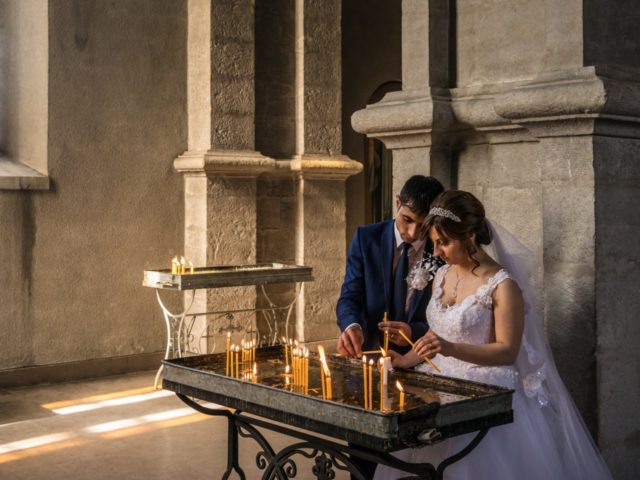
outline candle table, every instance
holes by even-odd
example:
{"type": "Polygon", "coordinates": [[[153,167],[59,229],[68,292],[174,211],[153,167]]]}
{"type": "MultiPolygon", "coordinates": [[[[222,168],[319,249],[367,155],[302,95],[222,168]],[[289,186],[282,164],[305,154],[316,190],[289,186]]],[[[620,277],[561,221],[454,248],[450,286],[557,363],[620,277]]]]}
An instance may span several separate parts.
{"type": "Polygon", "coordinates": [[[260,451],[255,461],[263,473],[262,479],[286,479],[294,477],[299,468],[296,461],[306,459],[312,463],[311,473],[320,479],[334,478],[335,470],[346,470],[359,479],[366,480],[351,459],[357,457],[405,470],[415,478],[442,479],[446,466],[460,460],[476,447],[490,428],[514,421],[511,403],[513,391],[505,388],[435,375],[403,370],[390,371],[386,390],[381,388],[379,375],[373,375],[373,393],[371,404],[365,408],[365,394],[362,361],[327,355],[334,393],[331,399],[323,399],[320,372],[321,364],[315,352],[310,352],[307,388],[287,382],[284,347],[278,346],[259,348],[256,352],[256,375],[251,377],[225,375],[225,353],[164,360],[165,373],[162,388],[175,392],[182,401],[201,413],[228,417],[228,446],[227,469],[222,478],[227,479],[235,469],[240,478],[246,478],[238,460],[239,437],[251,439],[259,443],[260,451]],[[392,456],[392,452],[405,448],[429,445],[450,437],[471,432],[478,432],[465,448],[439,465],[406,463],[392,456]],[[274,431],[290,437],[295,441],[279,451],[275,451],[260,429],[274,431]],[[400,394],[396,386],[396,380],[402,384],[404,392],[403,409],[400,409],[400,394]],[[229,408],[208,408],[195,400],[212,402],[229,408]]]}

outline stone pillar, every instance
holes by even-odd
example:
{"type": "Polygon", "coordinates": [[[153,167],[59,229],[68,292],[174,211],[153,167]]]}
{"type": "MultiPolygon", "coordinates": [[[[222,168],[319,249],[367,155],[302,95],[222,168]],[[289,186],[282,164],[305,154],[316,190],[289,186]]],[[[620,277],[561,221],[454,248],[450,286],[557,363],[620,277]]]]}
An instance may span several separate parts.
{"type": "Polygon", "coordinates": [[[423,2],[404,0],[403,5],[403,91],[390,94],[379,103],[355,113],[351,120],[355,129],[384,141],[394,152],[394,168],[408,175],[420,156],[429,155],[429,172],[442,171],[446,161],[435,162],[434,145],[449,156],[452,184],[478,194],[491,216],[518,235],[541,258],[545,327],[560,371],[616,478],[632,478],[640,467],[637,437],[640,425],[634,406],[640,401],[640,374],[638,369],[640,332],[634,319],[638,304],[636,267],[640,252],[635,236],[640,196],[636,156],[640,147],[639,60],[636,54],[640,39],[637,29],[640,11],[635,3],[598,0],[495,0],[479,2],[423,2]],[[448,49],[424,48],[427,37],[430,45],[448,27],[448,49]]]}
{"type": "MultiPolygon", "coordinates": [[[[258,175],[273,168],[275,161],[255,151],[254,130],[255,95],[254,90],[254,8],[251,0],[190,0],[188,6],[188,78],[189,150],[175,160],[175,168],[185,176],[185,255],[197,265],[251,264],[256,262],[256,179],[258,175]]],[[[229,309],[250,308],[255,307],[255,290],[245,287],[198,291],[192,311],[205,312],[229,309]]],[[[229,322],[226,318],[215,315],[197,318],[193,331],[197,338],[201,334],[207,335],[208,341],[196,342],[190,347],[196,352],[219,348],[229,322]]],[[[243,327],[242,333],[256,328],[254,317],[243,316],[235,318],[234,323],[243,327]]]]}
{"type": "MultiPolygon", "coordinates": [[[[345,202],[344,181],[349,176],[360,171],[361,165],[341,156],[340,77],[340,1],[312,1],[282,2],[239,0],[189,0],[189,150],[175,160],[175,168],[185,175],[185,251],[201,265],[276,262],[304,264],[312,267],[315,281],[303,287],[296,310],[288,320],[282,317],[251,319],[246,328],[257,329],[262,337],[272,341],[275,335],[288,335],[301,341],[322,340],[337,336],[337,326],[332,332],[326,327],[335,325],[334,309],[344,268],[345,202]]],[[[261,296],[242,288],[198,293],[194,310],[209,311],[214,309],[266,307],[270,303],[261,296]]],[[[265,288],[269,298],[279,305],[286,304],[296,294],[292,285],[276,285],[265,288]]],[[[208,326],[213,339],[207,346],[220,345],[226,320],[212,319],[198,326],[201,331],[208,326]]]]}
{"type": "Polygon", "coordinates": [[[413,174],[435,175],[448,187],[453,179],[452,162],[455,156],[455,138],[451,132],[454,119],[451,108],[449,88],[455,80],[455,72],[453,68],[454,50],[452,23],[451,19],[455,12],[448,0],[434,0],[427,2],[420,0],[402,0],[402,67],[403,91],[389,93],[379,102],[355,113],[352,118],[353,129],[379,139],[393,152],[393,192],[399,192],[405,181],[413,174]]]}

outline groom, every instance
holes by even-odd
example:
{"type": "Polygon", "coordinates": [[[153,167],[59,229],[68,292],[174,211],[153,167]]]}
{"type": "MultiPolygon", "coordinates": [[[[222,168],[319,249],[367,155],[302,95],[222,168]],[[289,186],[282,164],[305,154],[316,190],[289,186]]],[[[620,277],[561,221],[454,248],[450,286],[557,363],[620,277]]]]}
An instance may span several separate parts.
{"type": "MultiPolygon", "coordinates": [[[[427,332],[426,307],[431,295],[431,284],[419,290],[407,285],[406,277],[416,263],[422,259],[426,250],[427,256],[433,252],[432,242],[419,239],[422,227],[432,202],[444,189],[436,178],[417,175],[407,180],[396,199],[396,213],[394,219],[358,228],[349,249],[345,276],[336,309],[338,325],[341,331],[337,348],[342,355],[359,358],[364,350],[378,349],[381,343],[379,325],[387,311],[389,320],[385,325],[393,332],[401,329],[413,342],[427,332]]],[[[352,455],[351,460],[366,478],[373,478],[377,464],[352,455]]],[[[389,338],[391,348],[403,353],[410,348],[398,333],[392,333],[389,338]]]]}
{"type": "MultiPolygon", "coordinates": [[[[342,355],[359,358],[363,351],[377,349],[380,345],[379,325],[387,311],[390,322],[386,324],[392,332],[403,331],[413,342],[427,332],[426,307],[431,295],[431,284],[421,290],[415,289],[406,283],[406,277],[416,263],[422,259],[424,253],[431,254],[433,249],[431,243],[420,238],[422,225],[428,213],[431,202],[445,189],[437,179],[416,174],[407,180],[396,199],[396,213],[394,219],[358,228],[349,249],[345,276],[336,308],[337,322],[341,332],[337,348],[342,355]]],[[[399,333],[390,333],[390,347],[402,352],[409,349],[399,333]]]]}

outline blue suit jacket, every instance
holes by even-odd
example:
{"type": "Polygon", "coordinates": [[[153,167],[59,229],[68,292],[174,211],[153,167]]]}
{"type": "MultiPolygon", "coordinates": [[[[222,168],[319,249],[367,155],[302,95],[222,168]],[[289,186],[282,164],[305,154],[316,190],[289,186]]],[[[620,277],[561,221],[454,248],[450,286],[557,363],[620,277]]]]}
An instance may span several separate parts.
{"type": "MultiPolygon", "coordinates": [[[[380,335],[377,324],[382,320],[385,312],[389,312],[392,304],[393,282],[394,220],[390,220],[357,228],[349,250],[345,276],[336,310],[338,327],[343,331],[349,324],[356,323],[361,325],[365,339],[363,350],[378,349],[380,335]]],[[[425,289],[415,291],[406,320],[412,326],[412,340],[415,341],[427,332],[426,307],[431,295],[431,282],[425,289]]],[[[406,350],[396,346],[395,350],[402,351],[406,350]]],[[[430,249],[430,241],[425,247],[430,249]]]]}

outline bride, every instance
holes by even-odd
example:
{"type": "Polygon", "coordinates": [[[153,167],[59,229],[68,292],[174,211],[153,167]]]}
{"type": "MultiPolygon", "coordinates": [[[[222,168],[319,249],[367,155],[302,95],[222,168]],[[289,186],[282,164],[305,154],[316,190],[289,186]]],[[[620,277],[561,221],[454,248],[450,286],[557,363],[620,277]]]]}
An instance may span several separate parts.
{"type": "MultiPolygon", "coordinates": [[[[447,263],[435,273],[433,293],[426,311],[430,329],[405,356],[392,352],[394,367],[409,368],[422,362],[421,355],[433,356],[443,375],[504,386],[515,390],[513,398],[514,423],[492,428],[471,454],[446,468],[444,478],[452,480],[477,479],[522,480],[555,479],[572,480],[607,479],[611,476],[558,373],[543,333],[535,297],[538,290],[531,286],[536,273],[533,254],[506,231],[486,219],[483,205],[472,194],[461,191],[447,191],[437,197],[425,221],[424,231],[434,243],[434,254],[447,263]]],[[[476,434],[472,433],[448,439],[436,445],[397,452],[395,456],[409,462],[438,464],[463,449],[476,434]]],[[[406,477],[407,473],[380,464],[374,478],[378,480],[406,477]]],[[[430,371],[426,364],[420,364],[418,370],[430,371]]]]}

